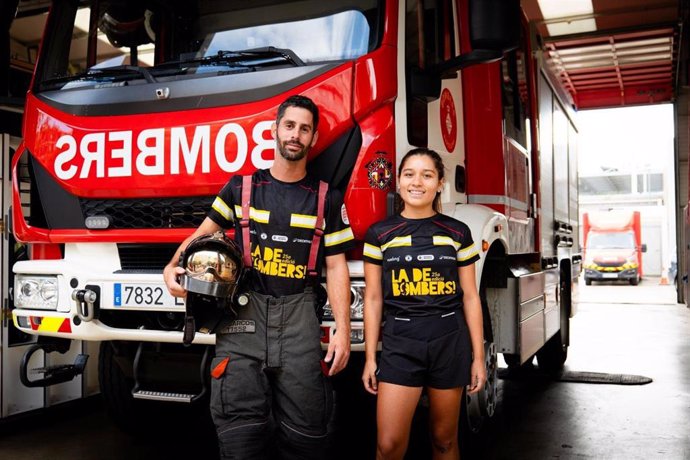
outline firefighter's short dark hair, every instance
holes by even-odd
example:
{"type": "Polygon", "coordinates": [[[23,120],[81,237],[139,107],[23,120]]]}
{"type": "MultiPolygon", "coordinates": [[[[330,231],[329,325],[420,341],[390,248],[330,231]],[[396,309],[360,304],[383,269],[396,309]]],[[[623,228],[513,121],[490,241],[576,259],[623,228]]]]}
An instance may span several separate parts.
{"type": "Polygon", "coordinates": [[[278,124],[285,114],[287,107],[298,107],[310,111],[313,117],[313,128],[315,132],[318,128],[319,118],[319,110],[315,103],[308,97],[300,95],[292,95],[285,100],[278,108],[276,120],[276,124],[278,124]]]}

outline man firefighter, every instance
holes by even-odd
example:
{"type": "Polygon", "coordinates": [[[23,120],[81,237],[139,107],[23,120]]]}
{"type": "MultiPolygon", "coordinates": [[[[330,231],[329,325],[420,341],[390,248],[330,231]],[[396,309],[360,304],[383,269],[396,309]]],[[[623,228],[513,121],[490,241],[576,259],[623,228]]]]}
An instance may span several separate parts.
{"type": "Polygon", "coordinates": [[[332,392],[327,378],[342,370],[348,362],[350,350],[349,293],[349,275],[344,253],[354,245],[354,238],[340,194],[306,173],[307,154],[318,138],[319,110],[310,99],[302,96],[291,96],[280,105],[271,132],[276,141],[275,161],[269,169],[256,171],[251,177],[233,176],[217,196],[208,215],[195,232],[183,242],[164,271],[165,282],[172,296],[184,297],[186,293],[177,279],[186,272],[178,264],[179,256],[194,238],[234,226],[235,237],[251,276],[245,277],[249,300],[246,306],[234,306],[236,314],[221,323],[216,332],[216,355],[212,362],[211,410],[223,459],[257,459],[269,457],[269,439],[276,439],[276,448],[282,458],[298,459],[324,458],[327,444],[327,423],[332,413],[332,392]],[[327,292],[336,324],[336,332],[330,341],[325,358],[321,362],[320,329],[316,311],[316,293],[323,261],[326,269],[327,292]]]}

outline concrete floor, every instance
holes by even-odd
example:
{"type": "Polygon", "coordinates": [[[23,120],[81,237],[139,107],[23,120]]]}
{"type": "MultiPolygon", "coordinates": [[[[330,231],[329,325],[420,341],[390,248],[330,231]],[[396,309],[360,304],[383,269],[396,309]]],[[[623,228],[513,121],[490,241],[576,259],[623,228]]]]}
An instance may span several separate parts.
{"type": "MultiPolygon", "coordinates": [[[[658,280],[650,279],[636,287],[598,284],[580,287],[580,309],[572,324],[571,346],[566,366],[569,370],[641,375],[653,378],[651,384],[634,386],[558,382],[532,367],[500,381],[498,410],[481,438],[477,439],[465,458],[490,459],[690,459],[690,309],[675,303],[674,287],[658,286],[658,280]]],[[[204,430],[194,429],[204,423],[196,418],[181,430],[166,429],[149,436],[133,436],[119,431],[105,414],[97,398],[75,404],[67,404],[21,418],[0,422],[0,459],[24,460],[49,459],[163,459],[178,458],[215,459],[213,440],[204,430]]],[[[357,421],[340,420],[335,459],[372,459],[374,433],[372,404],[356,409],[357,421]]],[[[417,420],[407,459],[412,460],[429,458],[422,410],[417,420]]],[[[352,409],[346,401],[342,406],[352,409]]]]}

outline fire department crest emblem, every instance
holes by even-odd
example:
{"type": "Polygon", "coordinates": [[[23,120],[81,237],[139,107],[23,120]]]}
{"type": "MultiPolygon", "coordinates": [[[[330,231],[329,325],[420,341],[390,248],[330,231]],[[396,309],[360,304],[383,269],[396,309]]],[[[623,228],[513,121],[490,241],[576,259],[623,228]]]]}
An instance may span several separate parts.
{"type": "Polygon", "coordinates": [[[389,189],[392,179],[392,163],[385,158],[379,157],[366,164],[368,175],[369,185],[373,188],[377,188],[381,190],[389,189]]]}

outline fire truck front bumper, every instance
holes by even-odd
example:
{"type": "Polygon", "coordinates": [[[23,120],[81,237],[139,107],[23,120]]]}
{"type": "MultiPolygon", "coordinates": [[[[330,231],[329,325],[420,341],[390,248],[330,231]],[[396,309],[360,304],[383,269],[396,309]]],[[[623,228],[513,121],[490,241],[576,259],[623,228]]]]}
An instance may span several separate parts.
{"type": "MultiPolygon", "coordinates": [[[[73,340],[97,341],[112,340],[176,343],[182,343],[182,332],[176,331],[132,328],[110,327],[99,320],[83,321],[78,317],[68,313],[15,309],[12,314],[14,324],[17,329],[29,334],[63,338],[73,340]]],[[[196,333],[193,344],[215,345],[215,335],[196,333]]]]}

